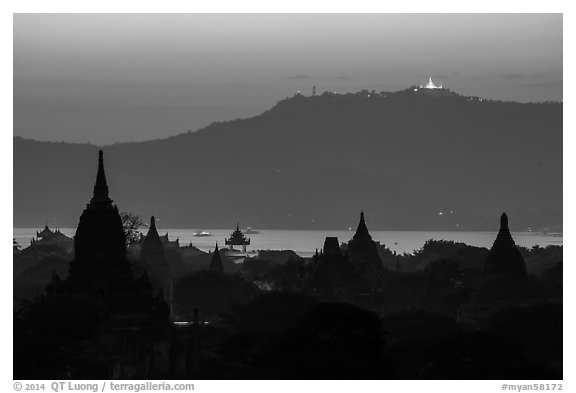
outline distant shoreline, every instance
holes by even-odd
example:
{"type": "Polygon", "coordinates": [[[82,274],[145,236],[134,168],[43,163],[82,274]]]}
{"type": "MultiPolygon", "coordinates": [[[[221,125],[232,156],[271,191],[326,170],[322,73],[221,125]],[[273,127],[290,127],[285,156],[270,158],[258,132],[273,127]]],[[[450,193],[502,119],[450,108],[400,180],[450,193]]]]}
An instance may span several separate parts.
{"type": "MultiPolygon", "coordinates": [[[[251,244],[248,248],[249,251],[260,250],[291,250],[304,257],[312,255],[315,250],[322,248],[324,240],[328,235],[338,237],[339,242],[348,242],[354,234],[354,230],[283,230],[255,228],[260,233],[245,235],[251,239],[251,244]]],[[[371,230],[370,233],[375,241],[398,253],[411,253],[422,248],[427,240],[440,240],[456,242],[478,247],[491,248],[498,231],[389,231],[371,230]]],[[[180,229],[176,228],[158,228],[159,234],[164,236],[167,232],[170,241],[178,240],[181,247],[192,245],[206,252],[212,251],[216,243],[223,245],[224,239],[230,236],[232,229],[191,228],[180,229]],[[192,235],[200,229],[210,232],[212,236],[196,237],[192,235]]],[[[530,248],[536,245],[543,247],[556,245],[563,246],[563,236],[559,234],[546,234],[531,232],[512,232],[515,241],[518,246],[530,248]]],[[[22,247],[28,247],[31,238],[44,226],[36,228],[13,228],[13,236],[22,247]]],[[[70,237],[74,236],[75,228],[60,227],[61,232],[70,237]]],[[[146,229],[142,228],[144,234],[146,229]]]]}

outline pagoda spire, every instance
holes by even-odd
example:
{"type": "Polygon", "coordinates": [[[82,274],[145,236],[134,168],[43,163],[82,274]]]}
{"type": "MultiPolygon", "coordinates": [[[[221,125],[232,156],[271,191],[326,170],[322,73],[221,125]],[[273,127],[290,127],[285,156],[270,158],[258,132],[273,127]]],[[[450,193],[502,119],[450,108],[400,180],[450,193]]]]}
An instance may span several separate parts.
{"type": "Polygon", "coordinates": [[[209,268],[209,270],[218,272],[223,273],[224,270],[217,243],[214,250],[209,268]]]}
{"type": "Polygon", "coordinates": [[[361,211],[360,218],[360,220],[355,234],[352,239],[359,240],[372,240],[371,236],[366,225],[363,211],[361,211]]]}
{"type": "Polygon", "coordinates": [[[104,167],[103,155],[103,151],[101,149],[99,152],[99,158],[97,174],[96,182],[94,188],[93,197],[91,201],[92,202],[108,203],[112,201],[109,197],[109,190],[107,184],[105,172],[104,167]]]}
{"type": "Polygon", "coordinates": [[[506,213],[503,213],[501,216],[500,223],[501,221],[500,228],[500,232],[505,231],[507,231],[509,234],[508,218],[506,213]]]}
{"type": "Polygon", "coordinates": [[[502,244],[509,245],[515,245],[514,241],[510,232],[508,221],[508,217],[506,213],[502,213],[500,220],[500,227],[494,245],[498,246],[502,244]]]}
{"type": "Polygon", "coordinates": [[[141,256],[149,258],[164,258],[164,247],[161,240],[156,228],[155,220],[155,216],[151,216],[149,228],[142,245],[142,249],[141,256]]]}
{"type": "Polygon", "coordinates": [[[485,262],[484,275],[501,275],[521,277],[526,277],[526,268],[524,260],[515,243],[510,232],[507,214],[503,213],[500,219],[500,228],[492,247],[485,262]]]}

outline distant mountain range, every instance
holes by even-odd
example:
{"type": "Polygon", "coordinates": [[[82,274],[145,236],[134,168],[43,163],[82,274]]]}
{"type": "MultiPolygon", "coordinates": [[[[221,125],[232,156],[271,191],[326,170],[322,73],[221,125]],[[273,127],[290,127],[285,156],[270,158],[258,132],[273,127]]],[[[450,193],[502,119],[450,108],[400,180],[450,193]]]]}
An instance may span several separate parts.
{"type": "MultiPolygon", "coordinates": [[[[414,230],[496,230],[501,211],[508,212],[512,231],[562,226],[562,104],[501,102],[461,96],[450,91],[411,88],[393,93],[360,92],[355,94],[326,94],[307,97],[299,95],[283,100],[261,115],[246,119],[215,123],[198,131],[146,142],[117,144],[104,147],[105,164],[111,196],[121,211],[131,211],[144,217],[157,216],[161,227],[212,228],[233,228],[236,223],[257,228],[316,229],[341,229],[356,226],[360,210],[364,210],[370,229],[414,230]]],[[[98,146],[91,145],[32,141],[14,137],[14,226],[74,226],[90,197],[96,174],[98,146]]]]}

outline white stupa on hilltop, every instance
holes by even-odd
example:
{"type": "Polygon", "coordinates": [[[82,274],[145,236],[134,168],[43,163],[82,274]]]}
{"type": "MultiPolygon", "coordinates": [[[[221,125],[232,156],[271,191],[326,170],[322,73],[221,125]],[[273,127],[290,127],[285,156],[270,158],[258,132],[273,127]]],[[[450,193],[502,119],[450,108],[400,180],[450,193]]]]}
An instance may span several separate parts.
{"type": "Polygon", "coordinates": [[[436,86],[438,85],[435,85],[431,77],[429,77],[429,80],[427,84],[423,86],[424,85],[420,85],[420,88],[431,89],[443,89],[442,85],[436,86]]]}

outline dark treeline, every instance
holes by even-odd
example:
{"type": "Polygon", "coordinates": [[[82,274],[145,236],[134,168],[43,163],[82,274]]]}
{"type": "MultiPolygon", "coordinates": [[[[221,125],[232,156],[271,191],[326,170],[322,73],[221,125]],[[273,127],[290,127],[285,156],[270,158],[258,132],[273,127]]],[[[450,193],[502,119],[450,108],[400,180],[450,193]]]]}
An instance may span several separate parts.
{"type": "Polygon", "coordinates": [[[153,216],[146,237],[134,236],[134,216],[120,213],[110,198],[102,152],[92,197],[81,215],[74,240],[46,227],[29,248],[14,247],[14,379],[459,379],[562,379],[562,247],[522,249],[514,244],[506,214],[501,215],[499,232],[490,250],[444,241],[430,241],[412,255],[398,255],[372,240],[363,212],[352,239],[327,238],[312,258],[302,258],[291,251],[265,251],[238,264],[233,261],[249,241],[236,229],[223,246],[208,254],[159,234],[153,216]]]}

